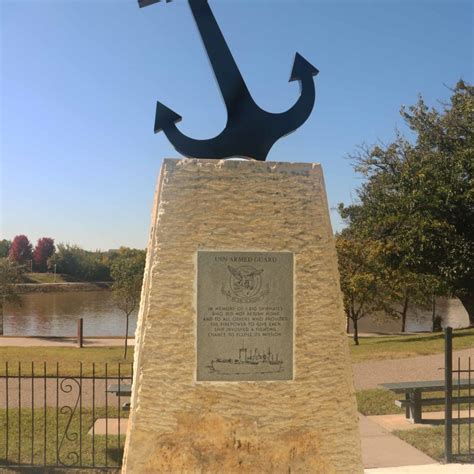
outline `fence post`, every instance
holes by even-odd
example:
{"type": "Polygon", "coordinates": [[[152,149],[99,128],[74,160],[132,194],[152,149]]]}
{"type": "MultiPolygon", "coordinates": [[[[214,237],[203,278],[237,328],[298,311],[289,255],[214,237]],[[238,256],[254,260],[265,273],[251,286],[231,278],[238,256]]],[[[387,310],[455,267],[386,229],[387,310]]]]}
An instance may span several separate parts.
{"type": "Polygon", "coordinates": [[[78,320],[77,331],[77,346],[78,348],[82,348],[83,346],[83,318],[81,318],[78,320]]]}
{"type": "Polygon", "coordinates": [[[448,463],[452,462],[452,328],[448,327],[444,329],[445,349],[445,462],[448,463]]]}

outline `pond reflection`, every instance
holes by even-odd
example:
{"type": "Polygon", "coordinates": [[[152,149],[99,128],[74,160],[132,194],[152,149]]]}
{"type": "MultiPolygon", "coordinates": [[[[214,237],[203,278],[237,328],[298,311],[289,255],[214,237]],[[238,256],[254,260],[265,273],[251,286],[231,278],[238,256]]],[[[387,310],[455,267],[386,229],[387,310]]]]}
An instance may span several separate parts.
{"type": "MultiPolygon", "coordinates": [[[[23,305],[19,307],[6,304],[4,314],[4,334],[10,336],[74,336],[77,331],[77,319],[84,318],[84,336],[123,336],[125,329],[125,314],[115,307],[111,291],[94,291],[87,292],[34,293],[23,295],[23,305]]],[[[137,311],[130,318],[130,324],[129,333],[133,335],[136,327],[137,311]]]]}

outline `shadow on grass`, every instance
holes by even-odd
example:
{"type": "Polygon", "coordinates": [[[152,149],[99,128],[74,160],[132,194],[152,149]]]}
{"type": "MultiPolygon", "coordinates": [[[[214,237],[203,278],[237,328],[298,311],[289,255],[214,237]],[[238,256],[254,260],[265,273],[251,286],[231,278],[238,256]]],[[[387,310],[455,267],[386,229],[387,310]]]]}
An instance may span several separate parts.
{"type": "Polygon", "coordinates": [[[124,449],[122,447],[120,450],[117,448],[107,448],[107,456],[114,462],[118,465],[120,465],[122,461],[124,449]]]}

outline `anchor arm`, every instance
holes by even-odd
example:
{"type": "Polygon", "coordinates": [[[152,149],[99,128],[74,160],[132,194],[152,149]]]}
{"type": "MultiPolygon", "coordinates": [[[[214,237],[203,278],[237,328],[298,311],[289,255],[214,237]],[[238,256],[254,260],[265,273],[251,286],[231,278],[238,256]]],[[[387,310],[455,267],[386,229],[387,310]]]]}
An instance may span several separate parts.
{"type": "Polygon", "coordinates": [[[221,134],[214,138],[206,140],[193,139],[186,136],[177,128],[176,123],[180,122],[182,117],[161,103],[157,102],[155,125],[154,129],[155,133],[164,132],[170,142],[178,152],[190,158],[201,158],[216,159],[221,158],[223,151],[222,149],[225,144],[225,140],[221,134]]]}
{"type": "Polygon", "coordinates": [[[282,136],[287,135],[299,128],[307,119],[311,113],[315,103],[316,94],[314,78],[320,71],[298,53],[296,53],[294,63],[289,82],[299,81],[301,94],[299,98],[292,108],[285,112],[278,115],[280,119],[282,136]]]}

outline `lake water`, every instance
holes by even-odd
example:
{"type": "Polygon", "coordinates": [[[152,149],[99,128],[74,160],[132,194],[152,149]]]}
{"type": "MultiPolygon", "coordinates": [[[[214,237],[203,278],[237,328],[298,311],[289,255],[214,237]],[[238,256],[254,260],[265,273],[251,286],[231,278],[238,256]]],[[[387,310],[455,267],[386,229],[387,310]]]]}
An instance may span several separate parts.
{"type": "MultiPolygon", "coordinates": [[[[441,327],[464,328],[469,327],[469,317],[467,312],[459,299],[453,298],[437,298],[435,311],[437,316],[441,319],[441,327]]],[[[359,332],[378,332],[383,333],[400,332],[401,328],[401,323],[399,320],[385,316],[381,317],[367,315],[359,321],[359,332]]],[[[432,327],[432,310],[409,307],[407,318],[406,331],[413,332],[431,331],[432,327]]]]}
{"type": "MultiPolygon", "coordinates": [[[[34,293],[23,295],[23,307],[13,307],[6,304],[4,319],[4,334],[10,336],[72,336],[77,334],[77,320],[82,317],[84,321],[84,336],[123,336],[125,331],[125,314],[114,306],[113,296],[111,291],[86,292],[34,293]]],[[[467,327],[469,323],[468,315],[459,300],[451,299],[440,299],[437,303],[437,313],[443,318],[443,326],[448,324],[454,327],[467,327]]],[[[400,322],[389,318],[373,318],[369,316],[360,321],[359,327],[361,332],[400,332],[400,322]]],[[[431,331],[431,311],[410,311],[407,323],[407,331],[431,331]]],[[[129,334],[134,335],[137,319],[137,311],[130,318],[129,334]]]]}
{"type": "MultiPolygon", "coordinates": [[[[84,318],[84,336],[123,336],[125,332],[125,314],[114,306],[112,291],[94,291],[87,292],[34,293],[23,295],[23,306],[17,307],[6,305],[4,313],[4,334],[10,336],[72,336],[77,334],[77,319],[84,318]]],[[[130,317],[129,334],[133,335],[136,327],[137,315],[136,312],[130,317]]]]}

